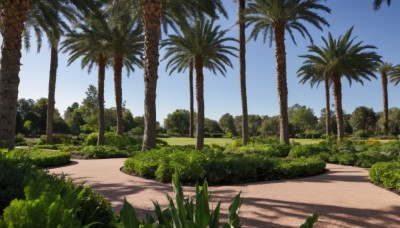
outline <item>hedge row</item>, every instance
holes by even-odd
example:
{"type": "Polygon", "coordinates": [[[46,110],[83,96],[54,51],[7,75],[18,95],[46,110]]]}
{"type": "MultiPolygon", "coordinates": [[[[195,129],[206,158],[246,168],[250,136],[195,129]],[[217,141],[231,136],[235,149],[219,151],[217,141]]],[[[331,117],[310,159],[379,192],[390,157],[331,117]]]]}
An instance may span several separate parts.
{"type": "Polygon", "coordinates": [[[376,184],[381,185],[387,189],[400,191],[400,162],[398,161],[394,161],[390,162],[382,162],[374,164],[369,171],[369,176],[372,182],[376,184]]]}
{"type": "Polygon", "coordinates": [[[126,172],[131,172],[146,178],[154,178],[163,182],[169,182],[173,173],[177,171],[181,178],[182,182],[190,183],[202,182],[205,178],[209,183],[218,184],[233,184],[267,180],[295,178],[319,174],[325,171],[325,162],[317,158],[286,158],[268,157],[255,154],[249,154],[227,153],[216,147],[207,147],[201,151],[196,151],[192,147],[165,147],[157,150],[153,150],[145,152],[137,152],[134,157],[126,160],[124,168],[126,172]]]}
{"type": "Polygon", "coordinates": [[[32,150],[19,149],[10,151],[6,150],[2,150],[1,153],[6,157],[10,159],[16,160],[27,159],[31,161],[34,164],[40,167],[49,167],[60,166],[68,164],[70,162],[71,154],[66,152],[54,151],[37,150],[33,149],[33,150],[32,150]]]}

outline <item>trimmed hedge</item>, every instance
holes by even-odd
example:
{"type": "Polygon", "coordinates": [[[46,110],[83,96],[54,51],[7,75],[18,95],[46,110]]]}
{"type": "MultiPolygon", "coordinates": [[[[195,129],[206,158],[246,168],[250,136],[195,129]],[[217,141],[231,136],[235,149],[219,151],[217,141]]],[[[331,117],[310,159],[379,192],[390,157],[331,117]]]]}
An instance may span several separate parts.
{"type": "Polygon", "coordinates": [[[64,150],[68,150],[74,155],[82,156],[83,158],[88,159],[92,159],[101,158],[99,159],[108,158],[124,158],[128,157],[132,155],[132,152],[129,152],[125,150],[121,150],[116,147],[112,146],[84,146],[86,147],[78,148],[73,148],[75,147],[69,148],[64,148],[64,150]]]}
{"type": "Polygon", "coordinates": [[[391,162],[380,162],[373,165],[369,171],[369,176],[372,182],[376,184],[381,185],[387,189],[400,191],[400,161],[393,161],[391,162]]]}
{"type": "Polygon", "coordinates": [[[49,167],[60,166],[68,164],[70,162],[71,154],[66,152],[54,151],[34,150],[30,150],[19,149],[10,151],[3,150],[2,152],[7,158],[17,160],[25,159],[25,158],[29,160],[34,164],[40,167],[49,167]]]}
{"type": "Polygon", "coordinates": [[[186,147],[166,147],[156,150],[152,150],[144,152],[137,152],[133,158],[128,158],[125,162],[124,170],[148,178],[154,178],[163,182],[169,182],[174,172],[177,171],[181,178],[182,182],[189,183],[201,182],[205,178],[209,183],[218,184],[233,184],[267,180],[284,179],[302,177],[323,173],[325,168],[325,162],[317,158],[288,158],[268,157],[256,154],[243,154],[223,152],[219,147],[207,147],[201,151],[197,151],[188,146],[186,147]]]}

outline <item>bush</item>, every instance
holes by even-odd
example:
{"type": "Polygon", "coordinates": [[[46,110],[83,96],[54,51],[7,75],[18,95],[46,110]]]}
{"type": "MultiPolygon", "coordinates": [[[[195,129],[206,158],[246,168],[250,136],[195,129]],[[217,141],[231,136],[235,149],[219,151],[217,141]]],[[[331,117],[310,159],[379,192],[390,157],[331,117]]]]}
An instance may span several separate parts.
{"type": "MultiPolygon", "coordinates": [[[[60,134],[56,133],[58,134],[53,134],[53,143],[56,144],[72,144],[70,143],[74,140],[73,139],[72,135],[68,134],[60,134]]],[[[40,138],[40,143],[42,144],[46,144],[46,135],[41,135],[40,138]]]]}
{"type": "Polygon", "coordinates": [[[382,162],[374,164],[369,171],[369,176],[372,182],[379,185],[384,185],[382,186],[388,189],[400,191],[400,162],[398,161],[394,161],[392,162],[382,162]]]}
{"type": "Polygon", "coordinates": [[[131,156],[132,152],[129,152],[124,150],[120,150],[117,148],[113,146],[85,146],[80,150],[71,152],[72,154],[81,156],[85,158],[86,159],[109,158],[125,158],[131,156]]]}
{"type": "Polygon", "coordinates": [[[15,145],[20,145],[18,146],[27,145],[27,143],[23,134],[19,133],[15,136],[15,145]]]}
{"type": "Polygon", "coordinates": [[[0,211],[2,214],[4,207],[4,222],[6,227],[58,227],[58,225],[70,227],[72,226],[93,224],[95,226],[107,225],[111,223],[113,216],[110,203],[101,195],[94,192],[91,188],[73,184],[71,180],[67,180],[63,177],[51,176],[44,172],[32,167],[29,161],[22,158],[19,160],[6,159],[4,155],[0,155],[0,211]]]}
{"type": "Polygon", "coordinates": [[[90,145],[95,146],[97,145],[98,137],[99,134],[96,132],[92,133],[89,133],[91,134],[87,135],[85,143],[86,145],[90,145]]]}
{"type": "Polygon", "coordinates": [[[329,162],[335,163],[343,165],[351,165],[351,166],[355,165],[357,158],[357,157],[356,153],[348,152],[344,152],[346,153],[336,153],[334,154],[329,158],[329,162]]]}
{"type": "Polygon", "coordinates": [[[167,182],[175,171],[179,172],[183,182],[190,183],[201,182],[205,177],[210,183],[221,184],[233,184],[251,182],[263,180],[277,179],[298,177],[318,174],[324,172],[325,162],[316,158],[289,159],[274,157],[267,157],[262,154],[251,153],[247,154],[223,152],[220,147],[206,147],[201,151],[197,151],[191,146],[180,146],[175,147],[165,147],[160,149],[143,152],[137,152],[135,156],[126,160],[124,168],[125,170],[147,178],[154,178],[160,181],[167,182]],[[288,163],[288,167],[283,164],[288,163]],[[303,172],[299,169],[305,169],[303,172]]]}
{"type": "Polygon", "coordinates": [[[294,158],[307,157],[316,156],[325,151],[327,150],[321,146],[322,145],[314,144],[305,145],[297,144],[297,145],[291,147],[289,154],[289,157],[294,158]]]}
{"type": "Polygon", "coordinates": [[[53,151],[33,150],[26,150],[19,149],[11,151],[5,153],[6,157],[10,159],[20,160],[23,159],[28,159],[34,164],[40,167],[51,167],[65,165],[69,163],[70,162],[71,154],[66,152],[53,151]]]}

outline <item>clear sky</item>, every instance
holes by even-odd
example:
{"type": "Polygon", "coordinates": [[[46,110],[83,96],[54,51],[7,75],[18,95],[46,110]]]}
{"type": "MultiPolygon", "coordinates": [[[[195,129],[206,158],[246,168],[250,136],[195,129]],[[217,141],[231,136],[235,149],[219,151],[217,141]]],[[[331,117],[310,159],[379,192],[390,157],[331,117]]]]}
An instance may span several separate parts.
{"type": "MultiPolygon", "coordinates": [[[[398,24],[400,20],[400,1],[392,1],[391,7],[383,6],[380,10],[375,12],[372,7],[372,0],[329,0],[321,2],[331,8],[331,14],[321,14],[330,23],[330,27],[325,27],[324,31],[320,31],[306,24],[317,45],[321,44],[321,36],[325,36],[330,32],[336,37],[345,33],[350,27],[354,26],[353,35],[358,36],[357,40],[378,47],[377,52],[383,56],[383,60],[396,64],[400,64],[400,30],[398,24]]],[[[269,47],[269,41],[264,45],[260,37],[257,41],[250,40],[247,44],[247,83],[248,109],[250,114],[268,115],[270,116],[279,114],[274,46],[269,47]]],[[[224,114],[228,112],[235,116],[241,114],[241,108],[239,74],[239,62],[237,58],[231,58],[235,69],[229,69],[225,77],[205,71],[205,116],[217,120],[224,114]]],[[[324,106],[324,90],[323,86],[311,89],[309,85],[300,85],[296,73],[303,61],[299,56],[306,53],[309,40],[302,38],[300,34],[296,33],[297,47],[288,36],[286,40],[287,64],[287,72],[289,95],[289,106],[298,103],[312,108],[317,116],[321,115],[320,111],[324,106]]],[[[97,68],[89,75],[86,69],[81,70],[79,61],[67,66],[68,54],[60,54],[56,91],[56,107],[63,114],[65,109],[74,102],[81,102],[85,96],[85,92],[90,84],[97,85],[97,68]]],[[[28,52],[23,52],[22,63],[20,75],[19,98],[29,98],[36,99],[47,96],[50,53],[48,45],[44,44],[41,52],[37,55],[35,46],[28,52]]],[[[177,109],[189,109],[189,85],[187,73],[170,75],[165,72],[165,61],[160,63],[157,90],[157,119],[162,124],[167,115],[177,109]]],[[[354,83],[350,88],[347,81],[343,81],[343,108],[347,113],[351,113],[355,107],[362,106],[372,107],[376,111],[383,111],[381,84],[379,77],[370,81],[365,81],[364,86],[354,83]]],[[[144,105],[144,90],[143,71],[138,69],[128,77],[124,72],[123,81],[123,98],[126,102],[126,106],[137,116],[143,115],[144,105]]],[[[228,36],[237,37],[238,33],[235,23],[237,15],[237,3],[231,0],[224,0],[225,7],[229,14],[229,19],[220,21],[223,28],[230,29],[228,36]]],[[[106,71],[105,93],[106,107],[115,107],[112,68],[106,71]]],[[[400,107],[400,87],[389,85],[389,107],[400,107]]],[[[165,54],[161,51],[161,57],[165,54]]]]}

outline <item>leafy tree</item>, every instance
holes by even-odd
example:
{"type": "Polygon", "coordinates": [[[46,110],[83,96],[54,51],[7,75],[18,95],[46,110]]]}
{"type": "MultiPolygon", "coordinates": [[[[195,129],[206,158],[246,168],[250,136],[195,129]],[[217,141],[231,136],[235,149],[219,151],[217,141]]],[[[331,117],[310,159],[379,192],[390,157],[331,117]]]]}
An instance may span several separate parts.
{"type": "Polygon", "coordinates": [[[349,121],[351,126],[352,127],[354,132],[360,130],[361,130],[364,135],[369,134],[375,129],[375,125],[377,121],[377,117],[375,113],[372,108],[368,108],[364,106],[360,106],[355,109],[351,115],[351,117],[349,121]]]}
{"type": "Polygon", "coordinates": [[[223,131],[219,125],[217,121],[207,118],[205,118],[204,129],[205,132],[211,134],[220,133],[224,132],[223,131]]]}
{"type": "Polygon", "coordinates": [[[221,127],[225,134],[229,134],[235,136],[237,135],[236,128],[235,129],[234,119],[232,115],[228,113],[222,115],[218,122],[220,127],[221,127]]]}
{"type": "Polygon", "coordinates": [[[388,87],[387,89],[388,83],[388,78],[394,79],[396,78],[400,78],[400,67],[399,65],[395,66],[387,62],[383,62],[385,63],[380,64],[377,70],[380,74],[381,75],[382,87],[384,109],[384,133],[388,135],[388,125],[389,121],[388,116],[388,87]]]}
{"type": "Polygon", "coordinates": [[[289,113],[288,111],[289,117],[289,122],[294,125],[298,130],[299,128],[299,132],[303,133],[307,130],[309,130],[314,129],[317,123],[318,119],[314,114],[313,110],[310,108],[305,107],[307,106],[301,106],[297,104],[296,104],[289,108],[289,113]]]}
{"type": "Polygon", "coordinates": [[[326,108],[322,108],[320,114],[320,119],[319,117],[317,128],[321,130],[322,131],[327,132],[326,130],[327,124],[326,120],[329,119],[329,123],[328,125],[331,133],[336,134],[337,132],[336,116],[334,111],[331,111],[329,112],[330,116],[329,118],[326,117],[327,113],[326,108]]]}
{"type": "Polygon", "coordinates": [[[164,121],[164,127],[168,134],[172,135],[176,135],[183,136],[188,134],[189,132],[190,125],[189,118],[190,114],[188,110],[179,109],[177,110],[170,114],[169,113],[167,117],[164,121]]]}
{"type": "Polygon", "coordinates": [[[238,50],[236,48],[225,43],[237,40],[225,36],[227,30],[220,30],[220,26],[215,26],[213,21],[208,20],[203,17],[202,17],[194,22],[192,27],[188,26],[182,27],[182,34],[170,35],[169,39],[165,41],[166,51],[166,57],[174,58],[182,53],[187,56],[189,52],[192,60],[193,58],[196,72],[196,86],[197,110],[198,114],[197,118],[196,149],[201,150],[204,145],[204,81],[203,68],[209,69],[214,73],[218,72],[225,76],[226,70],[226,65],[232,67],[232,63],[228,57],[228,55],[236,56],[232,51],[238,50]]]}
{"type": "Polygon", "coordinates": [[[329,32],[328,39],[322,38],[324,46],[320,47],[313,45],[308,47],[308,54],[300,57],[307,59],[302,65],[307,65],[309,64],[322,67],[324,74],[329,75],[330,79],[333,83],[333,88],[335,103],[338,141],[341,142],[344,138],[344,116],[342,108],[342,87],[341,78],[346,77],[350,83],[353,81],[363,83],[363,79],[369,80],[376,77],[374,73],[380,62],[380,56],[375,52],[369,50],[371,49],[375,49],[375,46],[365,45],[361,42],[355,43],[355,38],[351,38],[353,27],[346,32],[345,36],[341,36],[335,40],[329,32]]]}
{"type": "Polygon", "coordinates": [[[258,115],[251,114],[250,116],[249,114],[249,135],[251,136],[255,136],[259,135],[259,130],[261,126],[262,118],[258,115]]]}
{"type": "Polygon", "coordinates": [[[265,116],[262,121],[259,131],[263,137],[272,136],[279,136],[279,116],[273,116],[271,117],[265,116]]]}
{"type": "Polygon", "coordinates": [[[278,87],[280,118],[280,138],[282,142],[289,144],[288,120],[288,94],[286,70],[285,30],[287,31],[295,44],[296,44],[293,32],[294,29],[299,32],[304,38],[307,35],[312,42],[312,38],[307,29],[302,23],[307,22],[321,30],[323,25],[329,25],[327,21],[317,13],[324,12],[330,13],[330,9],[323,5],[319,4],[320,0],[256,0],[253,2],[249,3],[246,20],[254,27],[249,37],[256,40],[259,34],[262,33],[265,42],[268,36],[271,38],[271,42],[275,40],[275,50],[278,87]]]}
{"type": "Polygon", "coordinates": [[[235,128],[237,133],[241,136],[242,132],[242,117],[240,114],[239,116],[235,116],[234,118],[234,122],[235,128]]]}

